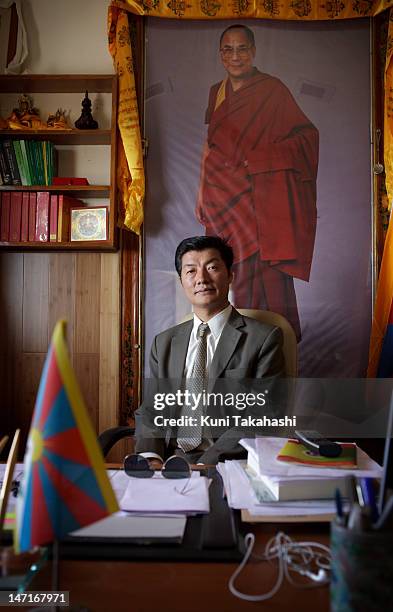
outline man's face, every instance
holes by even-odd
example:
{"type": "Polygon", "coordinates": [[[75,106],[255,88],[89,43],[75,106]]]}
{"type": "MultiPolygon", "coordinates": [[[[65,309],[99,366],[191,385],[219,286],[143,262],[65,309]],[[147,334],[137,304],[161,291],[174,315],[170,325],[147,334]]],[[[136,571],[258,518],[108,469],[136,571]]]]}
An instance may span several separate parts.
{"type": "Polygon", "coordinates": [[[255,47],[250,42],[244,30],[239,28],[228,31],[224,36],[221,42],[220,50],[221,60],[224,67],[230,77],[241,80],[248,77],[252,71],[255,54],[255,47]]]}
{"type": "Polygon", "coordinates": [[[198,310],[203,310],[211,315],[220,312],[228,303],[228,296],[229,286],[233,277],[232,273],[229,273],[223,260],[218,250],[213,248],[209,248],[201,251],[189,251],[182,256],[181,282],[187,298],[193,306],[196,313],[198,314],[198,310]]]}

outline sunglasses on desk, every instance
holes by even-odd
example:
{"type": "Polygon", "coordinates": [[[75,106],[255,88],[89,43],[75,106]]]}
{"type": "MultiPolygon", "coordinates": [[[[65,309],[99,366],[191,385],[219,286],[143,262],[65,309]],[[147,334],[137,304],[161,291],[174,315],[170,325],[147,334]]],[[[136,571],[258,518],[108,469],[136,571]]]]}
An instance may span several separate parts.
{"type": "MultiPolygon", "coordinates": [[[[131,454],[126,456],[123,464],[125,473],[130,477],[143,478],[149,478],[153,477],[155,470],[150,465],[148,459],[137,454],[131,454]]],[[[190,478],[191,474],[191,467],[187,460],[174,454],[166,460],[161,469],[162,476],[169,479],[177,479],[190,478]]]]}

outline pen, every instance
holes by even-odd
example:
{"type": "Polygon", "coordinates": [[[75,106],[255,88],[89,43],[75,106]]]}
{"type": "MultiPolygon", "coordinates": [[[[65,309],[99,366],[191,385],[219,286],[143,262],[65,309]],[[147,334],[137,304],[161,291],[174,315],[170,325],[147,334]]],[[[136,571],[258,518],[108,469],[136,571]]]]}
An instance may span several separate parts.
{"type": "Polygon", "coordinates": [[[363,497],[365,504],[369,509],[371,517],[372,522],[375,523],[378,519],[378,510],[377,506],[373,479],[368,477],[364,477],[360,479],[360,484],[363,497]]]}
{"type": "Polygon", "coordinates": [[[343,507],[341,494],[339,489],[337,488],[336,487],[335,494],[336,516],[336,520],[337,524],[345,526],[345,518],[346,518],[343,511],[343,507]]]}

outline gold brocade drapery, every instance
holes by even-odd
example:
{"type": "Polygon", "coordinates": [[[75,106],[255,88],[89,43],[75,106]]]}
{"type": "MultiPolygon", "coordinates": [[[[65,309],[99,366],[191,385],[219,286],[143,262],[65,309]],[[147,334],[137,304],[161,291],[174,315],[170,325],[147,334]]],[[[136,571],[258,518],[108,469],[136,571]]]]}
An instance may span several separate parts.
{"type": "Polygon", "coordinates": [[[375,16],[380,12],[393,6],[393,0],[122,0],[121,5],[137,15],[179,19],[243,19],[247,18],[289,20],[307,20],[305,21],[343,19],[375,16]]]}
{"type": "Polygon", "coordinates": [[[143,220],[143,203],[145,191],[145,186],[139,117],[135,83],[129,27],[127,14],[128,13],[111,4],[108,14],[108,29],[109,49],[114,61],[119,83],[118,114],[118,125],[121,137],[118,142],[117,175],[117,183],[120,196],[118,222],[120,226],[124,226],[138,234],[143,220]]]}
{"type": "MultiPolygon", "coordinates": [[[[393,226],[389,223],[384,244],[373,317],[370,342],[369,359],[367,374],[369,378],[377,377],[382,347],[387,327],[391,314],[393,290],[393,226]]],[[[391,212],[393,196],[393,10],[390,10],[386,51],[384,87],[385,91],[384,108],[384,149],[385,183],[387,194],[387,200],[388,210],[391,212]]]]}
{"type": "Polygon", "coordinates": [[[386,179],[385,179],[388,198],[388,209],[391,211],[393,195],[393,11],[390,9],[388,32],[385,67],[385,79],[384,86],[385,90],[384,111],[384,156],[386,179]]]}

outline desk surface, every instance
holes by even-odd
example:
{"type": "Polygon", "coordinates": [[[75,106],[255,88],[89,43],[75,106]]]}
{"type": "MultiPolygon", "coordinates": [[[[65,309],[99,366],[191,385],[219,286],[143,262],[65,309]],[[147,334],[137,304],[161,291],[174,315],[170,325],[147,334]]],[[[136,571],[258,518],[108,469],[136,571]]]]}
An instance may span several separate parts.
{"type": "MultiPolygon", "coordinates": [[[[327,586],[314,589],[298,589],[285,582],[278,593],[267,602],[254,603],[240,600],[232,595],[228,588],[228,580],[238,565],[231,563],[194,563],[103,561],[65,560],[60,562],[59,590],[70,590],[70,602],[73,607],[82,606],[93,612],[107,612],[112,609],[118,612],[212,612],[250,612],[261,609],[271,612],[293,610],[305,612],[329,612],[329,591],[327,586]]],[[[327,544],[329,538],[328,525],[288,525],[260,525],[251,527],[257,537],[256,553],[261,552],[269,538],[280,528],[296,540],[314,540],[327,544]]],[[[277,565],[258,561],[250,561],[237,583],[237,588],[248,593],[258,594],[270,590],[275,582],[277,573],[277,565]]],[[[50,588],[50,568],[48,565],[29,588],[34,589],[50,588]]]]}

